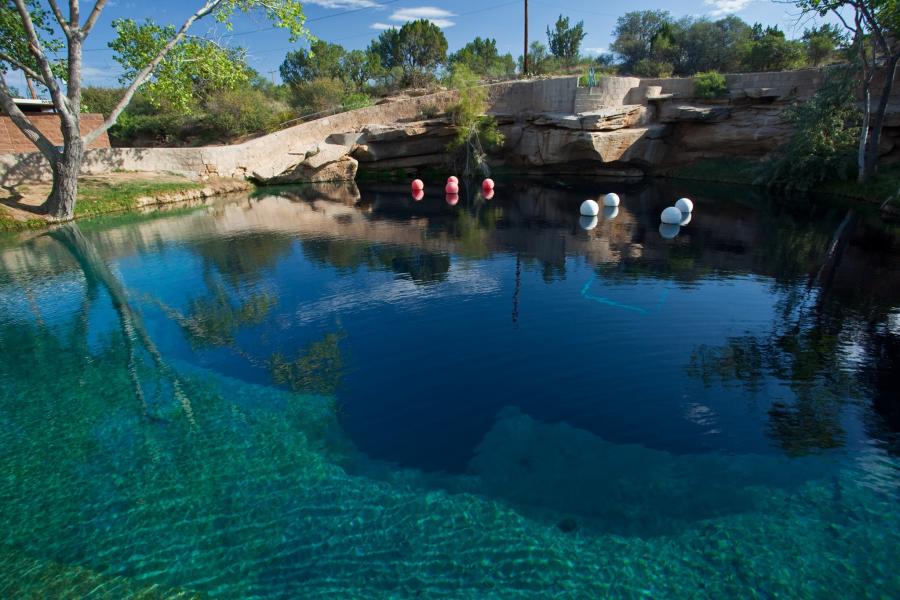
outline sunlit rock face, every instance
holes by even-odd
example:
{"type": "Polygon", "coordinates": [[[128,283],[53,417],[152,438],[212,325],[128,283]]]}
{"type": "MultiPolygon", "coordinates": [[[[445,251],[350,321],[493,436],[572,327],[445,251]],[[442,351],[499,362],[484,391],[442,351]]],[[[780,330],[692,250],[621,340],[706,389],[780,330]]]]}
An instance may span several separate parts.
{"type": "Polygon", "coordinates": [[[317,166],[304,162],[277,176],[265,181],[269,184],[276,184],[308,182],[312,183],[346,181],[354,181],[358,167],[358,162],[350,156],[344,155],[336,159],[317,166]]]}

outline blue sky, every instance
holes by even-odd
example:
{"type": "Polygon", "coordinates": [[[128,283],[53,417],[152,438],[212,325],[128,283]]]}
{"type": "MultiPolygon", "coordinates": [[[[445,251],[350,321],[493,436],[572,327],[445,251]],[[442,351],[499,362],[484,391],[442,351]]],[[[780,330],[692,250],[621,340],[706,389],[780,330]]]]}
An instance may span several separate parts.
{"type": "MultiPolygon", "coordinates": [[[[313,35],[349,48],[363,48],[384,28],[416,18],[429,18],[442,27],[448,39],[451,52],[477,36],[495,38],[501,51],[520,55],[522,50],[523,0],[305,0],[304,5],[309,22],[308,27],[313,35]]],[[[734,13],[747,21],[779,25],[791,37],[799,37],[803,28],[792,5],[772,0],[689,0],[612,2],[576,0],[529,0],[530,38],[546,42],[546,29],[561,12],[575,21],[584,20],[587,35],[583,44],[583,51],[597,53],[609,47],[616,18],[626,11],[648,9],[664,9],[679,17],[688,15],[716,17],[734,13]]],[[[151,18],[162,24],[180,23],[200,4],[200,0],[111,0],[85,45],[85,80],[92,84],[115,85],[119,68],[106,45],[112,36],[111,21],[116,18],[130,17],[140,20],[151,18]]],[[[236,17],[231,34],[211,20],[195,23],[193,34],[208,35],[226,43],[247,48],[251,66],[270,77],[292,46],[283,32],[271,29],[260,15],[236,17]]],[[[21,78],[13,76],[10,83],[21,87],[21,78]]]]}

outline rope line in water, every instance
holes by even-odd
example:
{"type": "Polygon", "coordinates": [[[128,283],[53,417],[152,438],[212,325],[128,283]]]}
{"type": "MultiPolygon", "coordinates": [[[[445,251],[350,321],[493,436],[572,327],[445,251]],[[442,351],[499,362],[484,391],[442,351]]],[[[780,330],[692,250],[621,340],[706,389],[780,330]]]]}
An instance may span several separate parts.
{"type": "Polygon", "coordinates": [[[583,286],[580,293],[583,298],[605,305],[632,311],[642,314],[652,314],[661,312],[662,307],[669,295],[670,286],[665,287],[660,294],[659,300],[654,308],[649,310],[645,308],[640,307],[618,302],[605,297],[590,294],[589,290],[598,277],[595,273],[583,286]]]}

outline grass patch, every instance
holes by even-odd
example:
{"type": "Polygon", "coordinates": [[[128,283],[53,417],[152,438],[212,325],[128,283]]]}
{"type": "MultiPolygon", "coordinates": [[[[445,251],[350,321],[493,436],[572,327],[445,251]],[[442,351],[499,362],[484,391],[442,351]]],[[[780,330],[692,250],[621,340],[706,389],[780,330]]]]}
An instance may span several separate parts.
{"type": "Polygon", "coordinates": [[[19,232],[40,229],[47,226],[47,222],[42,219],[36,218],[24,220],[16,219],[11,215],[2,207],[0,207],[0,232],[19,232]]]}
{"type": "Polygon", "coordinates": [[[75,213],[76,217],[90,216],[134,209],[138,198],[146,196],[158,196],[164,194],[202,188],[204,184],[190,181],[172,182],[138,181],[88,181],[79,182],[79,190],[75,213]]]}

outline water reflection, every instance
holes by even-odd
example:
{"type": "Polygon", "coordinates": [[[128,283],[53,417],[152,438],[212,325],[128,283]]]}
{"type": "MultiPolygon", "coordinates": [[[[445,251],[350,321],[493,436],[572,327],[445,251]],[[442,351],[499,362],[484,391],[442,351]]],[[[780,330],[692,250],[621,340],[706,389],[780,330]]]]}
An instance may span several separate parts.
{"type": "MultiPolygon", "coordinates": [[[[159,239],[178,240],[201,261],[194,284],[183,294],[155,294],[145,287],[128,293],[120,284],[117,294],[123,329],[143,348],[152,342],[134,322],[135,302],[160,310],[195,351],[227,350],[229,358],[207,353],[205,360],[224,368],[231,361],[243,361],[242,376],[299,391],[335,394],[347,364],[342,354],[348,333],[335,315],[376,305],[413,307],[420,297],[398,287],[400,280],[431,288],[428,299],[480,289],[489,294],[508,284],[506,318],[514,324],[545,322],[527,309],[545,293],[532,290],[527,280],[533,274],[544,283],[588,289],[580,297],[646,315],[679,309],[677,288],[673,308],[660,303],[669,287],[637,292],[655,281],[676,283],[689,293],[692,287],[751,276],[769,286],[777,316],[747,330],[730,332],[717,342],[697,342],[680,361],[685,373],[711,390],[738,389],[764,398],[765,433],[788,454],[802,454],[847,444],[847,409],[858,403],[866,407],[862,417],[866,432],[888,448],[896,448],[897,421],[895,404],[889,400],[897,380],[892,369],[897,330],[886,325],[897,304],[898,275],[889,258],[897,256],[898,235],[844,209],[772,203],[760,196],[726,202],[694,192],[703,203],[703,213],[669,242],[656,236],[658,210],[680,190],[653,186],[622,190],[623,204],[588,230],[571,206],[582,190],[508,184],[490,205],[476,194],[457,207],[445,206],[442,193],[416,202],[403,187],[387,185],[348,190],[334,186],[291,188],[273,195],[209,203],[205,211],[175,218],[151,219],[123,228],[100,228],[78,236],[65,229],[55,235],[84,269],[85,257],[101,253],[113,256],[152,250],[159,239]],[[334,270],[340,280],[361,273],[389,273],[399,278],[380,292],[344,289],[334,295],[300,301],[292,291],[287,299],[282,265],[295,262],[299,253],[307,263],[334,270]],[[781,382],[790,393],[772,393],[772,384],[781,382]],[[318,322],[315,333],[300,328],[318,322]],[[283,320],[296,311],[295,325],[283,320]],[[94,249],[84,246],[88,236],[94,249]]],[[[8,272],[29,272],[37,256],[12,248],[2,255],[8,272]]],[[[607,438],[618,436],[593,418],[566,416],[607,438]]],[[[697,317],[680,317],[698,333],[706,326],[697,317]]],[[[361,389],[352,387],[343,397],[351,400],[361,389]]],[[[654,446],[650,428],[640,439],[654,446]]],[[[483,435],[490,425],[484,422],[473,435],[483,435]]],[[[465,451],[456,460],[465,464],[465,451]]]]}
{"type": "Polygon", "coordinates": [[[310,595],[483,597],[509,588],[538,596],[562,582],[577,595],[682,597],[703,587],[718,597],[741,597],[762,589],[773,595],[811,597],[825,589],[862,597],[890,568],[897,549],[898,361],[900,354],[900,234],[841,207],[794,205],[691,189],[704,208],[672,241],[659,238],[658,210],[685,190],[649,187],[623,189],[620,211],[585,231],[576,212],[584,189],[502,184],[492,201],[473,194],[450,208],[441,193],[416,201],[404,187],[309,186],[255,197],[210,201],[193,212],[83,223],[0,247],[0,463],[1,587],[19,597],[46,596],[48,581],[122,598],[144,584],[163,594],[169,587],[236,597],[310,595]]]}

